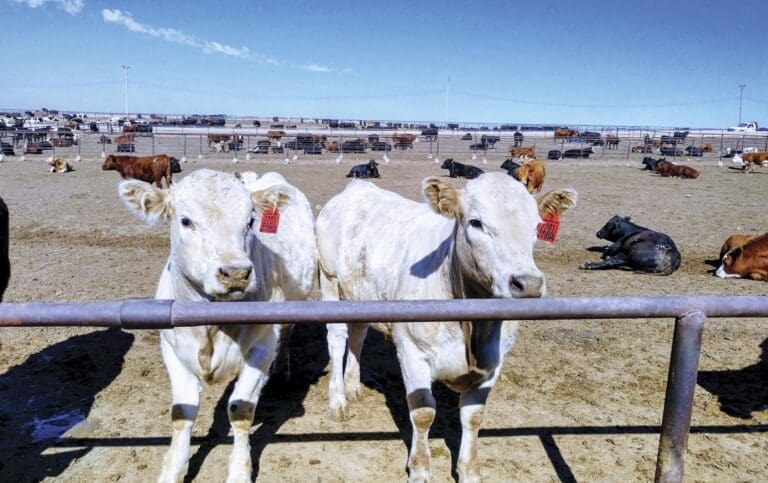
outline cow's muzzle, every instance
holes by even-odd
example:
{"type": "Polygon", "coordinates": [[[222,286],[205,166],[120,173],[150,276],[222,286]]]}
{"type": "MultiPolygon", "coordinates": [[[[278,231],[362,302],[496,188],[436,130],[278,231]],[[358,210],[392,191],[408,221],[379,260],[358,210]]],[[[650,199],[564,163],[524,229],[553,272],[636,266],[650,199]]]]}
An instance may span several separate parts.
{"type": "Polygon", "coordinates": [[[246,264],[232,264],[219,267],[216,278],[223,288],[223,295],[227,295],[241,293],[245,293],[251,284],[253,273],[253,266],[250,263],[246,264]]]}
{"type": "Polygon", "coordinates": [[[533,298],[543,296],[545,287],[544,278],[542,275],[514,275],[510,277],[509,283],[509,287],[512,297],[521,298],[533,298]]]}

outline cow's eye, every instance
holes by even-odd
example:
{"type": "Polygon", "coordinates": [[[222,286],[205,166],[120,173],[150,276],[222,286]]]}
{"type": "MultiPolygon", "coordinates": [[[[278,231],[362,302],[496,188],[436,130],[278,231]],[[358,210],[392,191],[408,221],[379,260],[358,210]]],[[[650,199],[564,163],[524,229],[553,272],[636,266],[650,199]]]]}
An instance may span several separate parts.
{"type": "Polygon", "coordinates": [[[251,217],[248,222],[247,226],[247,230],[251,230],[253,226],[254,222],[255,221],[253,217],[251,217]]]}
{"type": "Polygon", "coordinates": [[[185,216],[181,218],[181,225],[187,228],[191,228],[193,227],[193,223],[192,220],[185,216]]]}
{"type": "Polygon", "coordinates": [[[470,226],[480,229],[483,225],[482,224],[479,220],[475,219],[471,219],[469,222],[470,226]]]}

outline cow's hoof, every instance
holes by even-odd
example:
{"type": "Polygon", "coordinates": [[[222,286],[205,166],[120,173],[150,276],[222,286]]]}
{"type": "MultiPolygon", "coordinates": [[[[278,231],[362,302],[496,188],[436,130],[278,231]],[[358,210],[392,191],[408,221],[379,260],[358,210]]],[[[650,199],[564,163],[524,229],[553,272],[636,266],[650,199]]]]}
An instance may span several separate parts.
{"type": "Polygon", "coordinates": [[[349,402],[356,401],[359,397],[361,392],[359,383],[358,385],[351,384],[347,384],[345,393],[346,397],[349,402]]]}
{"type": "Polygon", "coordinates": [[[350,414],[348,404],[344,403],[343,405],[329,406],[329,415],[332,420],[337,421],[345,421],[350,418],[350,414]]]}

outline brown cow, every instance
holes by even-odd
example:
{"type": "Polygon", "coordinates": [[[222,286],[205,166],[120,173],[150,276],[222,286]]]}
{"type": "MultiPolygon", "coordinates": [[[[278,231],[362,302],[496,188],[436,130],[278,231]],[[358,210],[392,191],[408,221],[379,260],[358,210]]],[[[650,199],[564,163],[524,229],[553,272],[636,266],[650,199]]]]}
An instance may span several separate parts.
{"type": "Polygon", "coordinates": [[[518,157],[529,156],[534,159],[536,155],[533,147],[518,147],[510,146],[509,153],[514,157],[518,157]]]}
{"type": "Polygon", "coordinates": [[[647,154],[652,153],[652,147],[649,145],[636,145],[631,148],[631,152],[634,153],[643,153],[647,154]]]}
{"type": "Polygon", "coordinates": [[[232,135],[224,134],[208,134],[207,139],[209,146],[213,143],[224,142],[230,142],[232,139],[232,135]]]}
{"type": "Polygon", "coordinates": [[[107,156],[102,166],[102,170],[114,170],[118,171],[123,179],[136,179],[151,183],[155,183],[157,187],[162,189],[162,180],[164,177],[168,188],[172,183],[172,176],[171,161],[169,156],[164,154],[153,156],[141,156],[111,155],[107,156]]]}
{"type": "Polygon", "coordinates": [[[119,145],[122,144],[132,144],[134,141],[134,137],[131,133],[130,135],[125,134],[123,135],[117,136],[115,139],[115,143],[119,145]]]}
{"type": "Polygon", "coordinates": [[[739,247],[743,247],[745,244],[758,237],[762,235],[758,234],[750,235],[748,234],[733,234],[726,240],[722,246],[720,253],[719,259],[722,260],[723,256],[730,251],[734,249],[739,247]]]}
{"type": "Polygon", "coordinates": [[[339,150],[339,145],[336,141],[332,142],[326,139],[323,143],[324,148],[329,152],[332,153],[337,153],[339,150]]]}
{"type": "Polygon", "coordinates": [[[68,161],[57,158],[58,159],[53,159],[48,162],[50,169],[50,173],[64,173],[74,171],[73,167],[68,161]]]}
{"type": "Polygon", "coordinates": [[[699,172],[693,168],[683,165],[677,165],[664,161],[660,160],[656,165],[655,171],[664,177],[672,176],[693,179],[698,177],[699,172]]]}
{"type": "Polygon", "coordinates": [[[564,128],[559,128],[554,130],[554,137],[555,139],[562,138],[569,139],[577,135],[578,131],[572,129],[564,128]]]}
{"type": "Polygon", "coordinates": [[[741,158],[744,164],[743,168],[744,172],[748,173],[752,171],[752,166],[755,164],[762,164],[764,162],[768,161],[768,152],[754,152],[750,153],[741,154],[741,158]]]}
{"type": "Polygon", "coordinates": [[[266,137],[271,140],[274,140],[279,141],[281,138],[286,136],[286,133],[283,131],[271,130],[267,132],[266,137]]]}
{"type": "Polygon", "coordinates": [[[394,133],[392,136],[392,141],[395,146],[402,149],[409,148],[413,148],[413,142],[416,140],[417,136],[412,134],[402,133],[394,133]]]}
{"type": "Polygon", "coordinates": [[[740,247],[736,247],[725,254],[722,259],[719,267],[714,274],[721,278],[746,278],[754,280],[768,280],[768,232],[755,238],[740,247]]]}
{"type": "Polygon", "coordinates": [[[608,149],[617,149],[619,144],[620,140],[618,136],[611,134],[607,134],[606,137],[605,141],[607,150],[608,149]]]}
{"type": "Polygon", "coordinates": [[[713,145],[710,143],[706,143],[702,145],[700,149],[703,154],[705,152],[710,153],[714,151],[713,145]]]}
{"type": "Polygon", "coordinates": [[[541,192],[543,186],[545,175],[545,168],[543,163],[538,159],[525,157],[522,165],[518,169],[518,178],[526,187],[529,193],[533,193],[534,191],[541,192]]]}

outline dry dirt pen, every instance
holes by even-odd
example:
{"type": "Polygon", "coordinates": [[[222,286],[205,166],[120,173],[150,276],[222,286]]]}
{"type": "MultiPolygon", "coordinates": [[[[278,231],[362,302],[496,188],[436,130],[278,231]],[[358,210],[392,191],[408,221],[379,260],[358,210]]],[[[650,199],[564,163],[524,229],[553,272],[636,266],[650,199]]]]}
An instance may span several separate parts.
{"type": "MultiPolygon", "coordinates": [[[[483,475],[490,480],[549,480],[571,475],[579,480],[653,479],[673,321],[641,319],[628,322],[608,319],[591,321],[525,321],[487,406],[480,447],[483,475]]],[[[765,294],[768,284],[743,280],[720,280],[709,273],[723,240],[732,232],[766,232],[765,196],[768,169],[758,167],[750,176],[717,164],[717,153],[686,162],[703,173],[697,180],[664,179],[640,170],[640,153],[627,159],[621,150],[596,159],[548,161],[545,188],[574,187],[580,194],[579,206],[564,216],[560,237],[555,245],[538,244],[535,260],[546,276],[550,296],[588,295],[765,294]],[[577,265],[600,256],[587,248],[604,244],[593,234],[613,214],[631,215],[637,223],[666,232],[675,240],[683,256],[682,268],[667,278],[618,271],[592,272],[579,270],[577,265]]],[[[155,477],[170,437],[169,390],[155,332],[67,329],[3,329],[0,336],[0,473],[7,480],[39,479],[144,481],[155,477]]],[[[11,258],[14,273],[6,297],[8,302],[113,300],[151,296],[168,250],[166,227],[147,228],[131,217],[116,198],[117,173],[101,171],[98,152],[86,153],[71,174],[47,174],[44,155],[0,162],[0,192],[11,210],[11,258]]],[[[403,388],[392,345],[371,333],[363,351],[363,393],[348,422],[333,422],[326,416],[327,353],[323,328],[299,326],[291,342],[294,379],[288,387],[268,384],[257,409],[252,438],[254,473],[262,480],[404,480],[410,429],[403,388]]],[[[711,319],[706,324],[685,472],[691,480],[764,480],[768,474],[768,384],[768,332],[765,319],[711,319]]],[[[313,205],[321,206],[344,186],[349,166],[381,155],[346,155],[338,166],[333,155],[299,156],[286,165],[282,155],[258,156],[234,165],[231,154],[205,154],[203,161],[189,156],[180,177],[201,166],[230,171],[278,171],[306,193],[313,205]]],[[[194,433],[190,475],[199,481],[220,480],[229,454],[224,386],[206,389],[194,433]]],[[[456,395],[438,387],[438,416],[431,432],[432,472],[437,481],[450,479],[460,437],[456,395]]],[[[411,151],[390,153],[391,164],[381,166],[379,185],[417,199],[421,178],[446,173],[430,161],[423,141],[411,151]]],[[[505,157],[503,151],[474,163],[494,171],[505,157]]],[[[468,150],[456,160],[470,162],[468,150]]]]}

